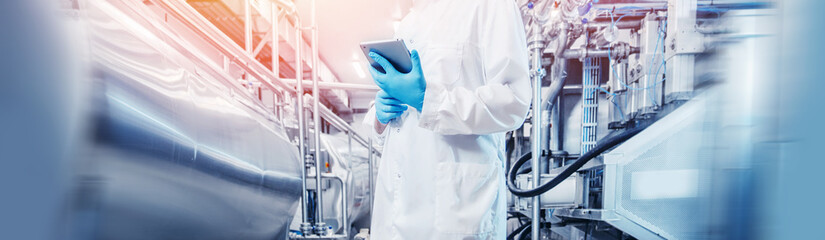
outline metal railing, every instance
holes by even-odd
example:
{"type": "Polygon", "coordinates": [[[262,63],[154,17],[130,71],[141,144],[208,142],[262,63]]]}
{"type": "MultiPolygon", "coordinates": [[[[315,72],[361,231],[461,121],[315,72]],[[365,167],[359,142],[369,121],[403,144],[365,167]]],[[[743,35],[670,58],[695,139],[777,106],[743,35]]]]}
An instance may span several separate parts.
{"type": "MultiPolygon", "coordinates": [[[[371,144],[371,140],[357,133],[349,124],[320,103],[319,89],[341,89],[353,91],[378,91],[377,86],[370,85],[339,83],[319,82],[317,68],[319,60],[317,45],[317,29],[313,21],[311,29],[313,33],[311,46],[312,54],[313,78],[311,82],[303,81],[302,76],[303,71],[301,22],[298,16],[293,3],[282,0],[273,1],[271,6],[273,15],[272,19],[273,31],[272,35],[273,63],[272,69],[268,69],[253,56],[254,50],[251,41],[251,28],[250,24],[251,10],[249,1],[245,2],[244,12],[245,22],[245,42],[243,48],[236,43],[183,0],[148,0],[151,2],[168,10],[171,16],[179,20],[188,27],[192,29],[214,48],[224,55],[229,56],[228,61],[233,62],[251,77],[260,81],[262,87],[282,96],[288,93],[295,95],[299,107],[298,116],[299,139],[298,144],[299,152],[306,167],[307,161],[305,135],[307,126],[305,117],[303,113],[305,105],[301,94],[304,90],[304,84],[311,83],[313,87],[312,108],[316,128],[320,127],[320,118],[327,120],[334,127],[347,133],[358,143],[370,151],[370,172],[372,172],[372,159],[373,153],[380,157],[381,153],[376,147],[371,144]],[[279,78],[278,70],[279,60],[277,53],[278,45],[278,19],[280,14],[290,17],[295,27],[296,34],[296,79],[283,79],[279,78]]],[[[302,197],[302,232],[309,231],[308,220],[306,177],[306,171],[302,171],[303,192],[302,197]]],[[[318,194],[318,205],[319,219],[323,219],[323,213],[321,207],[320,179],[316,179],[318,194]]],[[[315,131],[315,157],[320,156],[320,131],[315,131]]],[[[321,178],[320,169],[321,162],[316,160],[316,178],[321,178]]],[[[315,1],[312,5],[312,19],[315,20],[315,1]]]]}

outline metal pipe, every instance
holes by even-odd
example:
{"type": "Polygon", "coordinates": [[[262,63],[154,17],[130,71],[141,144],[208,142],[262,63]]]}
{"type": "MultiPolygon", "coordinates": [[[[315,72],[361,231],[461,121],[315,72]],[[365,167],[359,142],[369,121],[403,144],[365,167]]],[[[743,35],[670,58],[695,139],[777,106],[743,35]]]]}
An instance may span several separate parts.
{"type": "MultiPolygon", "coordinates": [[[[546,93],[542,95],[542,109],[548,109],[552,107],[554,99],[559,96],[560,93],[564,86],[564,83],[566,79],[566,74],[559,73],[560,77],[551,77],[552,81],[546,93]]],[[[558,68],[554,63],[552,71],[551,72],[551,76],[556,76],[556,71],[564,71],[558,68]]],[[[561,65],[564,63],[555,63],[561,65]]]]}
{"type": "MultiPolygon", "coordinates": [[[[230,38],[191,6],[183,1],[173,1],[151,0],[153,4],[163,7],[168,10],[172,16],[176,18],[199,34],[199,36],[223,54],[227,56],[233,56],[230,61],[234,62],[247,73],[260,80],[263,86],[274,91],[280,91],[284,89],[293,89],[293,87],[289,86],[278,79],[277,76],[270,76],[271,72],[260,64],[240,47],[230,38]]],[[[295,26],[300,26],[300,21],[295,21],[295,26]]]]}
{"type": "Polygon", "coordinates": [[[245,45],[245,49],[247,53],[251,53],[252,51],[252,28],[251,5],[250,0],[245,0],[244,3],[244,35],[245,39],[244,41],[245,45]]]}
{"type": "MultiPolygon", "coordinates": [[[[639,29],[641,26],[641,21],[635,20],[637,21],[626,21],[616,22],[614,26],[620,29],[639,29]]],[[[588,31],[593,31],[607,27],[613,26],[614,24],[610,22],[592,22],[585,24],[585,26],[588,31]]]]}
{"type": "Polygon", "coordinates": [[[280,64],[279,49],[280,45],[279,38],[279,19],[278,8],[275,3],[271,3],[271,33],[271,67],[273,75],[277,78],[280,76],[279,68],[280,64]]]}
{"type": "MultiPolygon", "coordinates": [[[[608,49],[568,49],[561,54],[561,57],[567,59],[591,58],[595,58],[608,57],[608,49]]],[[[636,47],[631,47],[628,55],[638,53],[640,52],[640,48],[636,47]]],[[[617,52],[613,52],[612,55],[621,55],[617,52]]],[[[614,49],[610,51],[615,51],[614,49]]],[[[617,56],[612,56],[615,57],[617,56]]]]}
{"type": "MultiPolygon", "coordinates": [[[[271,42],[271,70],[273,74],[276,78],[279,77],[279,68],[280,64],[279,51],[279,35],[278,37],[279,25],[278,27],[279,21],[278,8],[275,3],[270,3],[271,13],[272,15],[270,24],[271,24],[272,37],[271,42]]],[[[276,112],[277,116],[280,122],[283,123],[283,118],[282,105],[283,101],[282,97],[283,93],[273,90],[273,99],[276,102],[272,105],[277,109],[276,112]]]]}
{"type": "MultiPolygon", "coordinates": [[[[541,65],[543,40],[539,30],[539,24],[533,24],[534,31],[533,38],[530,44],[531,49],[533,52],[533,60],[531,77],[533,81],[532,108],[532,131],[531,135],[532,155],[532,179],[533,187],[536,188],[540,186],[540,163],[542,149],[540,140],[542,131],[541,120],[541,81],[544,74],[542,64],[541,65]]],[[[538,195],[532,198],[532,240],[539,240],[540,212],[540,196],[538,195]]]]}
{"type": "Polygon", "coordinates": [[[312,70],[313,111],[314,133],[314,154],[316,169],[316,190],[317,212],[318,218],[316,222],[316,230],[319,235],[327,235],[326,228],[324,223],[323,194],[321,179],[321,174],[323,166],[321,156],[321,141],[320,143],[321,124],[319,111],[320,99],[320,93],[318,83],[318,65],[319,59],[317,30],[316,13],[316,0],[311,0],[311,32],[312,70]]]}
{"type": "Polygon", "coordinates": [[[335,127],[340,130],[350,132],[353,134],[353,139],[361,145],[365,147],[374,151],[377,156],[381,157],[381,152],[367,140],[371,138],[366,138],[360,135],[348,124],[342,119],[336,115],[330,110],[324,106],[320,106],[320,112],[321,116],[329,122],[335,127]]]}
{"type": "Polygon", "coordinates": [[[566,1],[562,1],[559,7],[560,10],[561,8],[561,15],[564,20],[568,22],[574,21],[579,14],[578,9],[578,8],[586,2],[585,0],[570,0],[566,1]]]}
{"type": "Polygon", "coordinates": [[[324,178],[329,178],[338,180],[341,185],[341,197],[342,201],[341,202],[342,212],[341,227],[343,230],[343,235],[349,238],[349,218],[347,208],[348,208],[347,193],[348,193],[344,179],[336,175],[330,174],[326,174],[321,176],[324,178]]]}
{"type": "MultiPolygon", "coordinates": [[[[373,166],[374,152],[372,148],[368,148],[368,165],[369,169],[368,171],[369,177],[370,199],[370,212],[372,215],[373,211],[375,190],[374,183],[374,173],[373,166]]],[[[372,138],[369,138],[368,142],[369,146],[372,146],[372,138]]]]}
{"type": "MultiPolygon", "coordinates": [[[[297,84],[296,96],[298,121],[298,143],[299,153],[303,161],[303,168],[301,173],[302,185],[302,211],[303,221],[301,226],[301,230],[304,235],[310,234],[311,226],[309,226],[308,215],[308,199],[307,182],[306,169],[308,157],[306,150],[305,136],[306,128],[305,124],[304,99],[303,95],[304,91],[302,71],[303,73],[302,53],[301,48],[296,48],[295,51],[296,55],[295,59],[296,63],[296,79],[298,79],[297,84]]],[[[296,42],[303,42],[300,27],[296,27],[296,42]]]]}
{"type": "Polygon", "coordinates": [[[291,16],[296,20],[296,24],[298,20],[297,12],[295,4],[291,1],[285,0],[274,0],[273,3],[277,4],[280,8],[284,9],[286,15],[291,16]]]}
{"type": "MultiPolygon", "coordinates": [[[[374,92],[380,90],[379,86],[372,84],[356,84],[352,83],[330,82],[319,82],[318,84],[320,89],[339,89],[353,91],[367,91],[374,92]]],[[[298,82],[294,79],[280,79],[285,83],[290,85],[294,85],[298,82]]],[[[311,81],[304,81],[304,84],[311,84],[311,81]]]]}

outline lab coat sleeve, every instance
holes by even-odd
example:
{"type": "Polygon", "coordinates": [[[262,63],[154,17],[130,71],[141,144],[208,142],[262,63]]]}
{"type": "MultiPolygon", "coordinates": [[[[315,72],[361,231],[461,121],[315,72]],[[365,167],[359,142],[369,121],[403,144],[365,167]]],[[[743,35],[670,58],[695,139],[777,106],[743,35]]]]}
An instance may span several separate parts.
{"type": "Polygon", "coordinates": [[[363,125],[366,126],[370,134],[368,136],[372,138],[376,146],[383,146],[388,131],[386,127],[383,132],[379,133],[375,131],[376,114],[376,110],[374,104],[371,104],[370,108],[366,114],[362,122],[363,125]]]}
{"type": "MultiPolygon", "coordinates": [[[[470,134],[487,134],[512,130],[518,128],[523,122],[529,109],[531,98],[528,59],[524,29],[520,14],[514,1],[486,1],[479,19],[480,23],[477,29],[482,59],[475,63],[483,65],[484,77],[484,85],[471,89],[459,84],[449,89],[435,81],[428,81],[419,123],[420,127],[445,135],[470,134]]],[[[443,74],[435,72],[429,74],[436,77],[443,74]]]]}

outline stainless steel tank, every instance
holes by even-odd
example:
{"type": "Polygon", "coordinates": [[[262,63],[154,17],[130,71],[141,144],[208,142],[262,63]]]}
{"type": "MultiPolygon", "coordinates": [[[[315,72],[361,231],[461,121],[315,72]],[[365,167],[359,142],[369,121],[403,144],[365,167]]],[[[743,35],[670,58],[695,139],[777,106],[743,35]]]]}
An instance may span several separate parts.
{"type": "Polygon", "coordinates": [[[301,191],[301,163],[297,150],[274,115],[237,82],[237,74],[217,63],[219,58],[197,39],[188,27],[165,17],[164,10],[145,1],[91,1],[79,1],[77,21],[87,46],[88,76],[79,83],[88,89],[84,98],[86,109],[80,112],[87,124],[77,139],[78,153],[71,163],[69,213],[65,220],[68,237],[76,239],[283,239],[299,202],[301,191]]]}

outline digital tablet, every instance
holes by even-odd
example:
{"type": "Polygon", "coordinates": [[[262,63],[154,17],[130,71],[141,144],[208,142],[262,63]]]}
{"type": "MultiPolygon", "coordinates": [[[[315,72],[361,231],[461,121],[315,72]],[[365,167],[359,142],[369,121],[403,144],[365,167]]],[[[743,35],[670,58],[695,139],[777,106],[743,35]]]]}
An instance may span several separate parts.
{"type": "Polygon", "coordinates": [[[400,72],[405,73],[409,73],[412,68],[412,63],[409,50],[406,47],[402,39],[395,39],[394,40],[390,40],[366,42],[362,42],[360,46],[371,66],[380,72],[385,73],[383,68],[368,55],[371,51],[379,54],[385,58],[400,72]]]}

